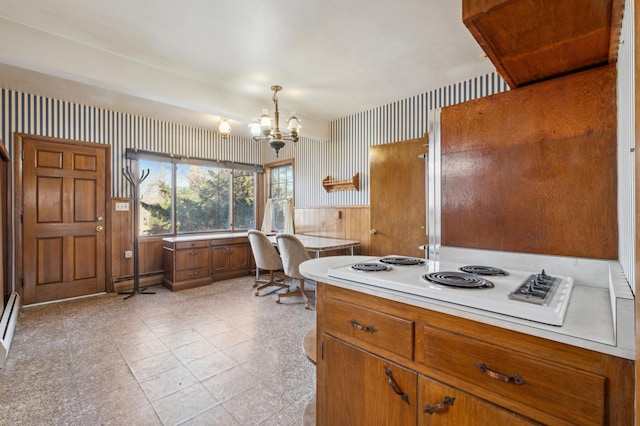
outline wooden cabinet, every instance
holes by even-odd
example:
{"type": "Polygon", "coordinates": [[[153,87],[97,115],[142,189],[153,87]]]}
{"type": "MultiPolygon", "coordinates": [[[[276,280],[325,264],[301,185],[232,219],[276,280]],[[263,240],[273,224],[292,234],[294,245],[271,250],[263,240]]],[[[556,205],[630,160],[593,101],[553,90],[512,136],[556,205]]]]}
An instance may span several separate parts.
{"type": "Polygon", "coordinates": [[[418,417],[417,425],[422,426],[434,426],[441,425],[445,426],[458,425],[489,426],[506,425],[514,426],[539,424],[528,419],[483,400],[470,394],[451,387],[425,376],[418,375],[418,417]]]}
{"type": "Polygon", "coordinates": [[[555,424],[612,425],[633,423],[633,362],[628,360],[476,322],[325,284],[317,283],[317,344],[320,349],[317,364],[317,425],[350,424],[425,425],[430,424],[483,425],[555,424]]]}
{"type": "Polygon", "coordinates": [[[380,424],[389,425],[416,425],[417,387],[417,376],[415,372],[364,351],[352,345],[327,335],[324,341],[323,358],[326,368],[322,369],[324,387],[321,399],[332,403],[324,405],[323,417],[329,421],[321,424],[363,426],[380,424]]]}
{"type": "Polygon", "coordinates": [[[209,284],[213,281],[217,281],[250,274],[255,267],[251,249],[247,236],[228,236],[232,234],[210,234],[196,238],[191,236],[163,238],[163,249],[164,285],[172,290],[180,290],[209,284]]]}
{"type": "Polygon", "coordinates": [[[163,255],[164,275],[163,284],[173,291],[186,289],[200,286],[210,284],[211,280],[209,268],[209,244],[208,240],[177,241],[165,241],[163,243],[163,255]]]}
{"type": "Polygon", "coordinates": [[[511,88],[610,63],[616,63],[625,0],[606,0],[586,3],[582,0],[537,0],[462,0],[462,6],[464,23],[511,88]]]}
{"type": "Polygon", "coordinates": [[[254,267],[254,263],[251,248],[247,238],[222,239],[218,240],[211,240],[211,269],[212,279],[216,281],[250,274],[254,267]]]}

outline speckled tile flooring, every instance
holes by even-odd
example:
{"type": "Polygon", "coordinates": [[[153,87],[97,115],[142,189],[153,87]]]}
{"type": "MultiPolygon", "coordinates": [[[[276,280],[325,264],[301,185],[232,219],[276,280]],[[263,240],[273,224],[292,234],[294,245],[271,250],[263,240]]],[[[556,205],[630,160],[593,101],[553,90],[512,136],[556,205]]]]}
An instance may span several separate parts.
{"type": "Polygon", "coordinates": [[[137,296],[125,301],[121,295],[111,294],[22,308],[6,364],[0,371],[0,425],[301,425],[305,408],[315,393],[315,367],[306,357],[302,348],[303,335],[315,325],[315,310],[305,310],[301,299],[289,298],[276,305],[274,294],[254,297],[252,276],[213,283],[209,286],[173,293],[160,286],[150,287],[158,294],[137,296]]]}

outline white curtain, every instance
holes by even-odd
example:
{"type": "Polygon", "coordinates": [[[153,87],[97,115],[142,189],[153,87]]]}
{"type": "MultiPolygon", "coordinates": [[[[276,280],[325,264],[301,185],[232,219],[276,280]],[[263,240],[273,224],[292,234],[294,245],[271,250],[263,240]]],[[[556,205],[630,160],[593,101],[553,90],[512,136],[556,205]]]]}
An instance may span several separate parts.
{"type": "Polygon", "coordinates": [[[272,233],[271,232],[272,219],[273,201],[271,198],[268,198],[266,202],[263,219],[261,227],[261,231],[266,234],[272,233]]]}
{"type": "Polygon", "coordinates": [[[295,234],[294,215],[293,198],[288,198],[286,202],[285,213],[285,227],[284,232],[290,234],[295,234]]]}

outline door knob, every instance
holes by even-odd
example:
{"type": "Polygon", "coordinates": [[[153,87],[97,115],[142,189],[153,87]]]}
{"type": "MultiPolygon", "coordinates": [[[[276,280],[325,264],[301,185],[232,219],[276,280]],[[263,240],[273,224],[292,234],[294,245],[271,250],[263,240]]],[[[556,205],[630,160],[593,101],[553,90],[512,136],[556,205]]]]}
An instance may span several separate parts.
{"type": "Polygon", "coordinates": [[[103,217],[102,216],[98,216],[96,220],[99,222],[103,220],[103,217]]]}
{"type": "Polygon", "coordinates": [[[371,235],[373,235],[377,234],[377,230],[376,229],[372,229],[369,231],[371,235]]]}
{"type": "Polygon", "coordinates": [[[104,229],[104,227],[99,225],[99,226],[96,227],[96,231],[99,232],[103,231],[104,229]]]}

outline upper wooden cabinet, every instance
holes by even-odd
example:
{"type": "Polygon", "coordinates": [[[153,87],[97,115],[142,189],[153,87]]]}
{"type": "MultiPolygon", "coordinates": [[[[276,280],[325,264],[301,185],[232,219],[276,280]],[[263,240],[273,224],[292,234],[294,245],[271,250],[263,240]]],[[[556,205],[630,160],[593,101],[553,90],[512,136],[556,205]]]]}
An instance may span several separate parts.
{"type": "Polygon", "coordinates": [[[596,1],[578,0],[463,0],[463,21],[509,86],[513,88],[581,70],[616,62],[625,0],[600,0],[596,1]]]}

